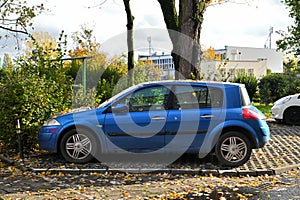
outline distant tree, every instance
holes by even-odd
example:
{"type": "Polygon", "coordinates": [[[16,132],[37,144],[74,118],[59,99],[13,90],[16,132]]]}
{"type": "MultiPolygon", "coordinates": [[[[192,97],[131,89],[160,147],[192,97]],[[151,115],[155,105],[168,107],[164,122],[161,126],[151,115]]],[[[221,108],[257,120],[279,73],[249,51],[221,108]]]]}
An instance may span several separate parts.
{"type": "Polygon", "coordinates": [[[216,58],[216,53],[214,48],[212,47],[209,48],[205,50],[204,49],[204,54],[203,59],[206,60],[215,60],[216,58]]]}
{"type": "Polygon", "coordinates": [[[283,31],[278,31],[282,38],[277,41],[276,41],[278,48],[284,51],[290,52],[294,52],[297,54],[295,55],[300,55],[300,10],[299,1],[297,0],[282,0],[282,2],[286,5],[289,10],[289,16],[294,19],[294,24],[288,27],[288,31],[287,32],[283,31]]]}
{"type": "Polygon", "coordinates": [[[3,61],[2,68],[12,68],[13,65],[12,60],[9,54],[7,53],[5,53],[4,56],[3,61]]]}
{"type": "Polygon", "coordinates": [[[284,74],[289,83],[289,90],[288,94],[294,94],[300,92],[300,81],[298,75],[300,73],[300,69],[298,67],[299,60],[295,55],[294,53],[289,53],[285,55],[283,64],[284,74]]]}
{"type": "Polygon", "coordinates": [[[51,36],[50,36],[48,32],[33,32],[30,37],[31,37],[31,39],[26,41],[25,46],[26,44],[25,55],[28,56],[33,56],[37,50],[38,49],[39,49],[43,51],[45,53],[43,54],[45,59],[56,59],[58,55],[57,48],[56,50],[57,45],[56,38],[54,38],[51,36]]]}
{"type": "Polygon", "coordinates": [[[75,49],[69,51],[69,55],[72,57],[89,56],[98,51],[99,46],[100,48],[100,42],[99,44],[96,40],[96,38],[93,33],[95,31],[89,27],[85,24],[83,25],[81,25],[81,27],[80,31],[77,31],[72,34],[73,44],[74,42],[75,48],[75,49]]]}

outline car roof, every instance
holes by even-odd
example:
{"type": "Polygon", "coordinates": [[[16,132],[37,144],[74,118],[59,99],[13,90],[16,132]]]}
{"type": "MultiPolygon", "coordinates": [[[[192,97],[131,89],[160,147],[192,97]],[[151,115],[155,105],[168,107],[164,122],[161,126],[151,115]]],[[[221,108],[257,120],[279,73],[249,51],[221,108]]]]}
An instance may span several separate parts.
{"type": "Polygon", "coordinates": [[[216,86],[233,86],[244,87],[244,84],[236,83],[226,82],[208,81],[190,80],[165,80],[161,81],[157,81],[145,82],[138,85],[137,86],[155,85],[159,84],[157,85],[180,85],[180,84],[184,85],[189,84],[193,84],[197,85],[197,84],[201,85],[216,86]]]}

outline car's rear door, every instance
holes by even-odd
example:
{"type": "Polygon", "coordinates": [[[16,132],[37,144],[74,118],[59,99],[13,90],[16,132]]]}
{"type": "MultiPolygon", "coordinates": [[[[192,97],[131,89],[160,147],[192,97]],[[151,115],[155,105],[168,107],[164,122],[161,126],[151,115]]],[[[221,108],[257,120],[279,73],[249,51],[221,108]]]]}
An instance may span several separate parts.
{"type": "MultiPolygon", "coordinates": [[[[177,85],[173,90],[173,104],[172,108],[170,108],[166,126],[166,135],[165,139],[166,143],[166,148],[169,148],[182,151],[187,150],[196,152],[200,149],[206,135],[211,125],[211,121],[215,120],[218,116],[215,115],[215,111],[216,107],[220,107],[220,105],[216,105],[223,100],[219,99],[221,101],[216,101],[216,99],[212,101],[211,97],[211,93],[212,89],[208,89],[208,87],[204,85],[199,86],[195,85],[177,85]]],[[[217,93],[215,89],[213,93],[217,93]]]]}

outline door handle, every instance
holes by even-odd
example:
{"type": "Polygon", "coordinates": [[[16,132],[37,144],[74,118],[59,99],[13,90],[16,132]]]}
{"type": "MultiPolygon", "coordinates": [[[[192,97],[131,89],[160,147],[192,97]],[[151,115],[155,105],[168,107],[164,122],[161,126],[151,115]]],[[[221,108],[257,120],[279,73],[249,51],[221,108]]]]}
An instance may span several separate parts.
{"type": "Polygon", "coordinates": [[[210,118],[214,118],[216,116],[212,115],[202,115],[200,118],[206,119],[210,118]]]}
{"type": "Polygon", "coordinates": [[[167,118],[163,117],[158,117],[160,116],[156,117],[153,117],[150,119],[155,120],[165,120],[167,118]]]}

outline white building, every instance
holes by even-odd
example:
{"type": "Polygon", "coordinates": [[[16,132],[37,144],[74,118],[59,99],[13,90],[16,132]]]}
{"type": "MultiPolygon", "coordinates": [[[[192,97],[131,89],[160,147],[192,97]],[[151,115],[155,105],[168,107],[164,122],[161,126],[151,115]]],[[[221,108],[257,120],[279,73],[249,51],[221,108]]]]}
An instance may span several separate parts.
{"type": "Polygon", "coordinates": [[[267,61],[267,69],[270,69],[272,73],[283,73],[283,60],[284,56],[283,52],[277,51],[276,49],[264,48],[241,47],[233,46],[225,46],[225,49],[215,50],[217,55],[218,54],[222,54],[222,58],[227,59],[230,61],[256,61],[260,59],[266,59],[267,61]]]}
{"type": "MultiPolygon", "coordinates": [[[[225,46],[225,49],[215,50],[215,54],[220,59],[204,61],[206,60],[201,60],[200,69],[201,75],[204,79],[211,80],[216,80],[220,81],[225,80],[232,80],[238,74],[242,74],[253,75],[258,79],[266,75],[268,68],[273,73],[283,73],[283,52],[280,52],[274,49],[261,48],[243,47],[229,46],[225,46]]],[[[158,67],[163,70],[162,79],[175,79],[175,72],[173,60],[171,55],[162,53],[161,55],[156,54],[150,55],[139,55],[139,60],[151,60],[158,67]]]]}
{"type": "Polygon", "coordinates": [[[162,80],[173,79],[175,78],[175,71],[173,59],[171,55],[162,53],[162,55],[152,54],[154,55],[139,55],[139,57],[138,59],[142,61],[151,60],[158,68],[162,69],[163,73],[161,77],[162,80]]]}
{"type": "Polygon", "coordinates": [[[201,77],[205,79],[205,80],[224,81],[232,81],[236,75],[241,74],[252,75],[259,79],[260,78],[261,78],[267,74],[267,60],[265,59],[260,59],[256,60],[235,60],[231,61],[227,60],[216,60],[201,62],[200,69],[201,73],[201,77]]]}

